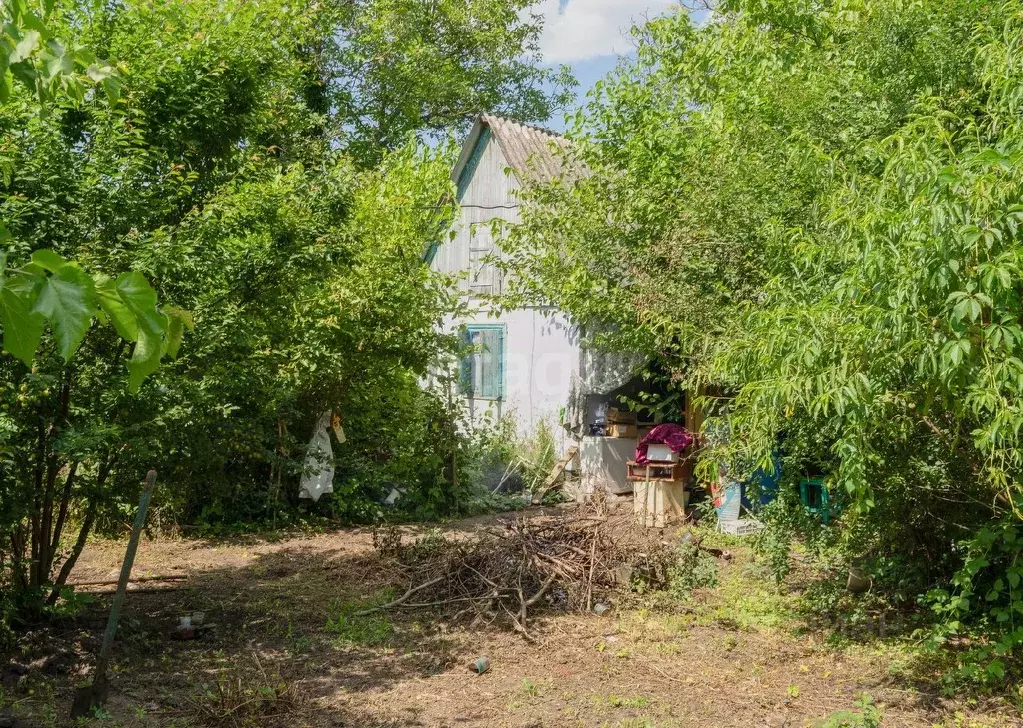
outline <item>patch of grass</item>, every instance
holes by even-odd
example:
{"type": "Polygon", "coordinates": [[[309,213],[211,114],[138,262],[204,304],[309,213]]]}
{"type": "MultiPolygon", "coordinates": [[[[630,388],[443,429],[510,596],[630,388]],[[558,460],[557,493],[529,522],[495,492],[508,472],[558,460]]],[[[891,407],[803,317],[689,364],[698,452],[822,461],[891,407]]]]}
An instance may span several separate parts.
{"type": "Polygon", "coordinates": [[[617,722],[614,724],[614,728],[657,728],[657,725],[648,718],[642,717],[617,722]]]}
{"type": "Polygon", "coordinates": [[[796,613],[792,597],[780,593],[773,584],[735,569],[731,571],[716,590],[709,596],[708,601],[697,610],[697,622],[704,625],[717,623],[721,626],[749,631],[769,631],[790,627],[794,629],[796,613]]]}
{"type": "Polygon", "coordinates": [[[392,601],[397,593],[392,589],[386,589],[379,592],[369,600],[360,603],[354,602],[345,602],[339,608],[332,610],[336,615],[328,618],[325,629],[336,636],[342,642],[366,646],[377,646],[386,643],[394,634],[394,626],[383,611],[357,617],[357,612],[392,601]]]}
{"type": "Polygon", "coordinates": [[[703,546],[711,548],[720,548],[732,550],[744,550],[749,548],[749,540],[741,537],[723,533],[718,530],[716,522],[712,524],[702,522],[695,528],[685,530],[691,530],[694,536],[698,538],[703,546]]]}
{"type": "Polygon", "coordinates": [[[842,654],[852,658],[884,666],[884,671],[891,677],[909,687],[915,688],[925,684],[939,685],[941,676],[945,668],[942,664],[936,664],[929,661],[930,656],[920,651],[918,646],[904,639],[894,638],[884,642],[880,641],[864,644],[850,640],[840,641],[827,640],[825,644],[830,651],[842,654]]]}
{"type": "Polygon", "coordinates": [[[610,706],[616,708],[621,708],[642,709],[650,706],[652,700],[648,697],[642,696],[628,698],[611,695],[606,697],[606,703],[610,706]]]}
{"type": "Polygon", "coordinates": [[[521,683],[520,688],[521,692],[528,698],[540,698],[552,685],[552,681],[547,679],[535,682],[525,677],[521,683]]]}
{"type": "Polygon", "coordinates": [[[997,728],[990,724],[980,722],[967,718],[964,713],[957,711],[955,715],[947,721],[939,725],[935,724],[934,728],[997,728]]]}
{"type": "Polygon", "coordinates": [[[687,600],[696,589],[707,588],[715,586],[718,578],[718,566],[716,558],[699,547],[695,541],[688,541],[679,544],[676,550],[674,562],[668,566],[667,572],[668,590],[672,597],[681,601],[687,600]]]}
{"type": "Polygon", "coordinates": [[[865,694],[856,703],[858,710],[846,711],[836,711],[832,713],[822,722],[818,724],[818,728],[879,728],[883,716],[880,710],[874,705],[870,696],[865,694]]]}
{"type": "Polygon", "coordinates": [[[635,611],[622,613],[619,623],[623,632],[627,633],[633,641],[640,641],[653,642],[657,644],[685,637],[694,621],[692,614],[672,614],[644,608],[635,611]]]}
{"type": "Polygon", "coordinates": [[[682,651],[682,646],[675,642],[659,642],[655,644],[655,650],[658,654],[666,656],[676,655],[682,651]]]}

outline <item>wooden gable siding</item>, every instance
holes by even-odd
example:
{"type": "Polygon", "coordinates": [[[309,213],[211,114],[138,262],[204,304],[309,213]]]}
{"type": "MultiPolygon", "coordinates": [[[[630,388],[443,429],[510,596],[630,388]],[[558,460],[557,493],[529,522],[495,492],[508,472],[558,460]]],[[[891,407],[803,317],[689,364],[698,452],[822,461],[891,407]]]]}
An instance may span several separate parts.
{"type": "MultiPolygon", "coordinates": [[[[508,173],[508,163],[493,133],[481,136],[482,149],[473,151],[474,158],[478,155],[474,170],[470,164],[466,169],[468,176],[460,180],[459,189],[461,193],[460,206],[457,221],[452,227],[454,237],[440,245],[433,258],[432,267],[441,272],[453,274],[470,270],[470,250],[474,244],[480,242],[480,237],[490,235],[489,230],[472,227],[479,223],[485,223],[497,218],[515,222],[519,220],[516,194],[520,184],[513,174],[508,173]]],[[[469,290],[469,282],[463,282],[463,290],[469,290]]]]}

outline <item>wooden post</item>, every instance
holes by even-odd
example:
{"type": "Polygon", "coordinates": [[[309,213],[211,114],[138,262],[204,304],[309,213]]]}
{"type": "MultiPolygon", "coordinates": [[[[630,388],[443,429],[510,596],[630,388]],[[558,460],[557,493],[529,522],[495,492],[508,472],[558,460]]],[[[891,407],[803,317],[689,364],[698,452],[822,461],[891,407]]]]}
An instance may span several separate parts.
{"type": "Polygon", "coordinates": [[[87,716],[95,706],[101,706],[106,702],[108,691],[106,673],[128,584],[140,537],[155,483],[157,474],[155,470],[151,470],[147,473],[144,490],[141,496],[132,531],[127,547],[120,574],[117,588],[104,634],[92,684],[79,690],[73,703],[71,717],[75,718],[87,716]]]}

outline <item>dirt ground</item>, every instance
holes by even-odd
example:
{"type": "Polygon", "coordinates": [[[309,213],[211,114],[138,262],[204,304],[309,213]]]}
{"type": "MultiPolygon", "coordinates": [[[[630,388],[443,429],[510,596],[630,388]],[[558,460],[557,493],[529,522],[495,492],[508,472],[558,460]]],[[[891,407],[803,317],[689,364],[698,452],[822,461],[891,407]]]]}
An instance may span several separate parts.
{"type": "MultiPolygon", "coordinates": [[[[378,597],[387,586],[404,591],[375,549],[370,529],[348,529],[320,535],[299,535],[275,540],[248,538],[217,542],[171,539],[146,540],[140,548],[133,576],[187,575],[173,590],[130,592],[114,657],[110,704],[89,726],[449,726],[588,726],[718,728],[821,726],[834,711],[853,710],[864,692],[883,712],[882,726],[969,728],[1023,726],[1020,716],[1004,699],[958,701],[943,697],[909,666],[907,654],[887,643],[835,648],[786,609],[792,595],[779,594],[744,547],[732,547],[733,559],[721,560],[718,587],[695,594],[690,603],[651,608],[641,595],[616,600],[607,615],[554,614],[535,622],[536,644],[497,624],[473,631],[446,622],[443,611],[401,612],[370,618],[341,634],[326,625],[348,604],[378,597]],[[180,615],[202,610],[211,629],[193,642],[169,638],[180,615]],[[490,659],[491,671],[477,676],[469,667],[479,656],[490,659]]],[[[22,726],[71,726],[67,716],[75,686],[86,681],[111,598],[104,595],[82,613],[24,638],[19,652],[0,661],[0,706],[20,717],[22,726]]],[[[116,579],[125,544],[118,542],[91,543],[71,579],[77,583],[116,579]]],[[[469,539],[481,519],[442,526],[469,539]]],[[[407,528],[410,537],[426,527],[407,528]]]]}

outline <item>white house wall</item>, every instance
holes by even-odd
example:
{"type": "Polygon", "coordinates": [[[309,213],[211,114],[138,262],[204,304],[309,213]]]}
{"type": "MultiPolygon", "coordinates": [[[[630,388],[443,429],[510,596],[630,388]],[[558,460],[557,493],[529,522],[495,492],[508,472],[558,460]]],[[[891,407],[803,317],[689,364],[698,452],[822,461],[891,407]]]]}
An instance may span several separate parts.
{"type": "Polygon", "coordinates": [[[474,324],[501,325],[505,326],[504,397],[501,401],[475,400],[467,402],[474,422],[480,423],[488,413],[490,418],[507,417],[513,420],[519,433],[526,436],[534,432],[540,421],[545,421],[551,428],[562,448],[567,442],[566,434],[560,426],[562,409],[567,404],[572,388],[573,378],[579,370],[580,357],[578,330],[564,315],[552,309],[524,308],[505,312],[495,317],[484,315],[449,321],[450,328],[474,324]]]}
{"type": "MultiPolygon", "coordinates": [[[[580,365],[580,351],[577,328],[562,314],[553,309],[531,307],[504,312],[494,317],[484,310],[477,315],[447,322],[450,331],[469,324],[503,325],[505,329],[504,394],[502,401],[478,400],[466,402],[475,421],[485,413],[513,418],[520,434],[527,436],[534,432],[541,419],[549,424],[557,437],[559,448],[564,448],[567,437],[560,425],[560,412],[566,405],[580,365]]],[[[431,262],[434,270],[451,274],[467,271],[469,264],[470,229],[473,224],[500,218],[513,223],[519,220],[516,204],[517,179],[507,172],[507,163],[496,138],[491,136],[480,158],[475,172],[462,197],[458,221],[454,227],[455,237],[440,246],[431,262]]],[[[468,296],[468,286],[463,282],[461,286],[468,296]]]]}

